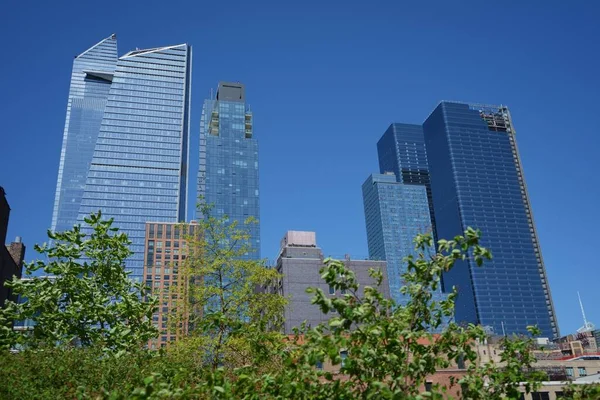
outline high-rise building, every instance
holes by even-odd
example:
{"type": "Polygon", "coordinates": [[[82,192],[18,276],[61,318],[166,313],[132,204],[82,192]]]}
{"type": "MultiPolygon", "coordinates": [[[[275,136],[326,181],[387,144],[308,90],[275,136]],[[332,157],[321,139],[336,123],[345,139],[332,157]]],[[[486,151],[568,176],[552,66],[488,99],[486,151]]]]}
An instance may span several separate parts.
{"type": "MultiPolygon", "coordinates": [[[[204,202],[213,206],[212,212],[217,216],[228,216],[231,221],[237,221],[241,224],[251,216],[258,222],[249,226],[250,243],[254,251],[247,256],[251,258],[260,258],[259,191],[258,160],[258,142],[253,136],[253,117],[245,100],[245,86],[239,83],[220,82],[215,99],[205,100],[202,112],[200,131],[200,148],[198,186],[198,194],[204,197],[204,202]]],[[[198,213],[197,218],[203,218],[198,213]]]]}
{"type": "Polygon", "coordinates": [[[399,290],[403,285],[402,275],[406,272],[407,266],[403,259],[410,255],[416,256],[413,240],[418,234],[431,233],[431,223],[426,189],[425,185],[399,183],[393,171],[385,174],[372,174],[364,183],[362,187],[369,256],[373,260],[385,260],[387,264],[387,276],[391,295],[397,304],[405,304],[406,300],[399,290]]]}
{"type": "MultiPolygon", "coordinates": [[[[324,256],[322,251],[317,245],[315,232],[288,231],[282,240],[276,268],[282,277],[274,291],[289,299],[284,312],[284,333],[289,334],[293,333],[293,328],[298,327],[305,321],[311,326],[315,326],[330,319],[332,315],[323,314],[319,307],[311,303],[312,295],[306,293],[306,289],[310,287],[321,288],[325,294],[331,297],[342,296],[346,294],[329,286],[321,277],[320,270],[323,266],[324,256]]],[[[351,259],[348,255],[343,262],[347,268],[355,273],[359,286],[358,296],[364,295],[364,285],[374,286],[376,282],[369,274],[369,269],[380,269],[383,273],[383,281],[380,289],[385,296],[389,296],[388,286],[386,276],[386,262],[380,261],[351,259]]]]}
{"type": "Polygon", "coordinates": [[[435,220],[432,203],[429,170],[423,130],[421,125],[398,123],[392,123],[377,143],[377,147],[380,173],[393,172],[398,182],[406,184],[423,185],[426,189],[430,212],[430,217],[432,224],[432,229],[435,237],[435,220]]]}
{"type": "Polygon", "coordinates": [[[96,143],[116,66],[118,60],[116,35],[113,34],[75,57],[73,64],[61,153],[51,228],[54,231],[62,231],[70,229],[76,223],[88,172],[96,143]]]}
{"type": "Polygon", "coordinates": [[[185,299],[189,283],[180,270],[188,254],[187,238],[196,234],[197,225],[193,223],[187,224],[151,222],[146,224],[145,237],[144,273],[146,285],[149,289],[159,300],[159,305],[153,316],[153,324],[159,329],[159,337],[149,341],[148,348],[155,349],[161,347],[167,347],[172,342],[180,339],[188,333],[187,313],[188,309],[185,299]],[[173,316],[178,316],[174,320],[170,319],[173,316]]]}
{"type": "Polygon", "coordinates": [[[102,211],[104,216],[114,218],[114,225],[129,236],[133,253],[126,265],[135,279],[142,279],[143,267],[145,223],[149,221],[172,222],[184,221],[186,216],[191,72],[191,47],[185,44],[131,51],[117,59],[116,36],[112,35],[78,56],[74,62],[56,196],[52,228],[56,230],[68,229],[92,212],[102,211]]]}
{"type": "Polygon", "coordinates": [[[4,245],[7,234],[10,209],[8,202],[6,199],[4,188],[0,187],[0,308],[4,307],[7,300],[16,301],[16,297],[12,294],[12,288],[9,288],[4,285],[7,281],[11,281],[14,277],[21,278],[22,274],[23,262],[25,254],[25,247],[19,236],[8,246],[4,245]]]}
{"type": "Polygon", "coordinates": [[[449,102],[441,102],[424,123],[424,128],[437,233],[440,238],[451,238],[463,232],[468,226],[482,230],[482,244],[491,250],[494,259],[486,262],[483,268],[478,268],[472,259],[457,263],[452,270],[444,274],[443,280],[446,292],[454,286],[459,290],[456,302],[456,320],[489,326],[498,334],[525,333],[527,325],[537,325],[546,337],[559,337],[559,332],[550,291],[516,143],[514,126],[507,108],[503,106],[490,106],[449,102]]]}

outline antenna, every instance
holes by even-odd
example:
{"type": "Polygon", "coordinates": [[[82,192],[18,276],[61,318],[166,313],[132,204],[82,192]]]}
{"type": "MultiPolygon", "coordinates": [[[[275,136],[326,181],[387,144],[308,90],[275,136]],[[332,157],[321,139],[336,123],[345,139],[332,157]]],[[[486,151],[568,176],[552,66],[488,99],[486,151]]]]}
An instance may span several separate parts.
{"type": "Polygon", "coordinates": [[[580,333],[592,331],[595,329],[595,325],[592,323],[587,321],[585,314],[584,309],[580,295],[579,291],[577,291],[579,301],[582,314],[584,323],[585,324],[581,327],[576,331],[580,333]]]}

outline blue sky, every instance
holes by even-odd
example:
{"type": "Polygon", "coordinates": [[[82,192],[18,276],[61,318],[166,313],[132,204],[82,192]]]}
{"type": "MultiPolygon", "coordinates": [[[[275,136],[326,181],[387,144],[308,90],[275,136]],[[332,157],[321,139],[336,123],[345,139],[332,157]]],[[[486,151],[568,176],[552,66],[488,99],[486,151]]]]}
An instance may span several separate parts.
{"type": "Polygon", "coordinates": [[[245,82],[247,97],[255,116],[255,133],[260,145],[262,255],[271,259],[277,256],[279,241],[286,230],[314,230],[325,253],[340,256],[347,253],[360,257],[368,255],[360,186],[370,173],[377,172],[376,142],[391,122],[421,123],[441,99],[506,104],[511,109],[530,195],[562,334],[571,332],[583,324],[575,291],[580,290],[589,319],[600,325],[600,266],[596,258],[594,239],[599,220],[596,208],[600,201],[598,170],[600,87],[598,1],[420,1],[196,1],[92,2],[76,1],[9,1],[3,4],[1,31],[4,45],[0,61],[0,183],[6,190],[12,209],[8,238],[20,235],[29,246],[28,259],[34,258],[33,243],[43,242],[51,217],[73,57],[114,32],[118,35],[120,55],[128,50],[187,42],[193,46],[192,121],[192,169],[196,169],[199,120],[202,102],[221,79],[245,82]]]}

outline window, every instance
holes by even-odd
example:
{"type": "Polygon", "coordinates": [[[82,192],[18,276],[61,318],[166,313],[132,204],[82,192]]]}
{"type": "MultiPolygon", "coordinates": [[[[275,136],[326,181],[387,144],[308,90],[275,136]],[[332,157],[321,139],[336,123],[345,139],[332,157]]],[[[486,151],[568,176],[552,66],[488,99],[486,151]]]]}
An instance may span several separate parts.
{"type": "Polygon", "coordinates": [[[425,384],[425,391],[427,392],[431,392],[433,383],[430,381],[426,381],[425,384]]]}
{"type": "Polygon", "coordinates": [[[153,238],[155,234],[155,229],[153,228],[155,228],[154,224],[150,224],[149,227],[149,237],[152,238],[153,238]]]}
{"type": "Polygon", "coordinates": [[[158,223],[157,230],[157,236],[158,238],[162,238],[163,236],[163,225],[159,224],[158,223]]]}
{"type": "Polygon", "coordinates": [[[532,400],[550,400],[549,393],[550,392],[532,392],[532,400]]]}
{"type": "Polygon", "coordinates": [[[578,367],[578,372],[580,377],[582,377],[587,376],[586,368],[584,367],[578,367]]]}
{"type": "Polygon", "coordinates": [[[573,367],[566,367],[566,375],[569,377],[573,377],[573,367]]]}
{"type": "Polygon", "coordinates": [[[464,358],[463,354],[462,356],[461,354],[457,359],[457,367],[460,369],[466,369],[464,358]]]}
{"type": "Polygon", "coordinates": [[[322,370],[323,369],[323,365],[322,361],[317,361],[316,363],[316,367],[318,370],[322,370]]]}
{"type": "Polygon", "coordinates": [[[346,360],[348,356],[348,352],[344,350],[340,352],[341,361],[341,365],[343,368],[345,364],[345,360],[346,360]]]}
{"type": "Polygon", "coordinates": [[[331,295],[335,295],[335,288],[333,286],[329,286],[329,294],[331,295]]]}

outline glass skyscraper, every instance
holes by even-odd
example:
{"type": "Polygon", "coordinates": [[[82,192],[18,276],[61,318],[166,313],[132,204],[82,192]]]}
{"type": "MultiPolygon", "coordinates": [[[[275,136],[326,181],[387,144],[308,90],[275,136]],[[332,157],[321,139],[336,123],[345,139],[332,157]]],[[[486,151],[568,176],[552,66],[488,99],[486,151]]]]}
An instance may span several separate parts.
{"type": "Polygon", "coordinates": [[[102,210],[104,216],[114,218],[114,225],[127,234],[132,242],[131,249],[134,253],[126,262],[132,278],[141,279],[143,269],[145,222],[182,222],[186,217],[191,68],[191,47],[185,44],[132,51],[116,59],[116,37],[112,35],[75,59],[71,86],[53,221],[53,229],[63,229],[82,222],[85,215],[102,210]],[[80,113],[74,113],[75,105],[80,103],[86,106],[80,113]]]}
{"type": "Polygon", "coordinates": [[[479,269],[471,259],[456,264],[455,268],[444,274],[444,285],[447,292],[455,285],[459,293],[456,302],[456,320],[490,326],[496,334],[525,333],[527,325],[537,325],[546,337],[558,337],[559,333],[552,300],[516,143],[514,127],[508,109],[503,106],[490,106],[449,102],[441,102],[426,120],[423,126],[426,143],[437,232],[440,238],[452,238],[470,226],[482,230],[482,244],[491,250],[493,259],[479,269]]]}
{"type": "MultiPolygon", "coordinates": [[[[362,188],[369,254],[370,258],[376,260],[385,260],[387,264],[387,272],[391,297],[399,304],[405,304],[404,296],[400,293],[400,289],[403,285],[402,275],[406,272],[406,263],[402,260],[409,255],[416,256],[413,240],[417,234],[431,232],[431,225],[426,188],[424,185],[414,185],[399,183],[394,173],[390,172],[384,174],[373,174],[363,183],[362,188]]],[[[431,249],[433,255],[434,249],[431,249]]]]}
{"type": "MultiPolygon", "coordinates": [[[[217,216],[227,216],[232,221],[238,221],[241,226],[250,216],[259,221],[258,141],[253,137],[253,117],[245,101],[245,88],[242,83],[220,82],[215,99],[205,100],[202,112],[200,131],[200,148],[198,186],[198,194],[204,197],[205,202],[214,206],[212,212],[217,216]]],[[[260,224],[256,223],[248,225],[253,251],[248,257],[254,259],[260,258],[260,224]]],[[[202,219],[202,214],[196,217],[202,219]]]]}
{"type": "Polygon", "coordinates": [[[117,41],[115,35],[111,35],[76,57],[73,63],[67,110],[59,168],[51,228],[54,231],[62,231],[72,228],[77,221],[88,170],[93,154],[111,85],[111,80],[117,64],[117,41]]]}
{"type": "Polygon", "coordinates": [[[432,202],[428,162],[422,125],[398,123],[392,123],[377,143],[377,147],[380,173],[393,172],[400,183],[422,185],[426,188],[429,205],[433,233],[435,237],[435,219],[432,202]]]}

